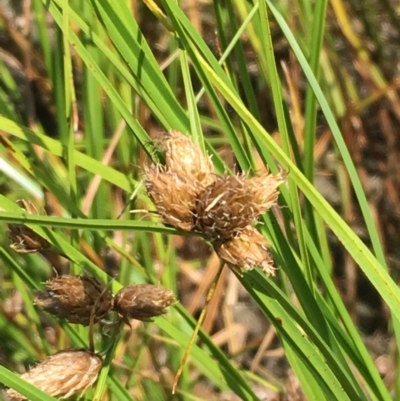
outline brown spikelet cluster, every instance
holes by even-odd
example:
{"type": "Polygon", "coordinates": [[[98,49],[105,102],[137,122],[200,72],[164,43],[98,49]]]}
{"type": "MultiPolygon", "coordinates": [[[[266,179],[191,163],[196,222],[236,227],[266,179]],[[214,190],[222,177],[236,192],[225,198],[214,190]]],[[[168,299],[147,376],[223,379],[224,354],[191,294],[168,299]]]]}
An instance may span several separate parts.
{"type": "MultiPolygon", "coordinates": [[[[82,349],[72,349],[59,352],[47,358],[25,373],[21,375],[23,379],[51,396],[64,399],[76,394],[82,393],[88,389],[96,380],[99,372],[102,366],[102,358],[88,350],[82,349]]],[[[19,401],[26,400],[26,398],[14,390],[10,389],[5,392],[10,400],[19,401]]]]}
{"type": "Polygon", "coordinates": [[[176,299],[174,294],[171,290],[150,284],[136,284],[123,287],[116,295],[114,301],[114,310],[118,312],[126,322],[128,318],[130,318],[147,322],[152,320],[152,318],[166,313],[166,308],[171,305],[176,303],[176,299]]]}
{"type": "Polygon", "coordinates": [[[109,290],[95,278],[86,276],[79,276],[66,275],[54,278],[46,282],[46,289],[42,291],[37,292],[34,303],[42,308],[46,311],[60,318],[64,318],[70,322],[88,326],[92,320],[93,323],[98,322],[104,318],[112,306],[112,297],[109,290]]]}
{"type": "MultiPolygon", "coordinates": [[[[32,253],[39,252],[50,247],[50,243],[45,239],[25,225],[23,224],[16,224],[8,224],[8,228],[7,235],[13,243],[10,244],[10,248],[19,253],[32,253]]],[[[22,199],[17,201],[17,204],[27,212],[27,213],[36,215],[39,214],[35,206],[29,201],[28,201],[22,199]]]]}
{"type": "Polygon", "coordinates": [[[215,174],[210,158],[205,156],[197,146],[186,136],[176,131],[172,131],[156,141],[156,145],[165,153],[165,165],[157,164],[144,169],[146,189],[164,222],[184,231],[201,234],[203,238],[211,242],[218,255],[235,271],[250,270],[257,266],[262,268],[268,276],[274,274],[273,262],[268,250],[269,244],[255,228],[258,218],[276,204],[279,192],[277,187],[285,181],[283,172],[276,175],[267,173],[250,178],[245,173],[232,176],[215,174]]]}

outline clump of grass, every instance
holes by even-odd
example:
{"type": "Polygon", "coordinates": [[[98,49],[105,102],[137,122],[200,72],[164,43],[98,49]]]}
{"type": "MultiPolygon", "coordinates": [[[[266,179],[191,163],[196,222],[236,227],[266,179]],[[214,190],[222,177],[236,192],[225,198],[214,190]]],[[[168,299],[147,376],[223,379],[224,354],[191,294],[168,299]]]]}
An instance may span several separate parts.
{"type": "MultiPolygon", "coordinates": [[[[360,328],[368,335],[380,329],[389,343],[399,343],[400,295],[393,268],[398,262],[398,187],[397,139],[392,127],[398,126],[399,100],[396,91],[397,10],[390,2],[321,1],[257,2],[247,1],[199,2],[196,9],[169,0],[137,2],[34,0],[21,12],[15,2],[4,2],[0,40],[0,169],[0,220],[14,225],[14,248],[26,253],[12,253],[4,228],[0,234],[1,246],[0,343],[0,381],[32,400],[53,400],[13,374],[61,349],[87,347],[87,337],[105,358],[94,393],[88,387],[86,399],[118,401],[170,399],[174,373],[192,332],[193,319],[218,268],[218,256],[194,255],[192,235],[203,236],[231,269],[223,270],[208,309],[208,319],[181,377],[176,399],[237,397],[242,400],[300,397],[310,400],[397,400],[400,380],[379,370],[376,358],[364,344],[360,328]],[[55,269],[71,275],[92,277],[115,294],[134,283],[160,284],[182,301],[167,314],[148,326],[130,320],[131,327],[117,323],[110,339],[106,331],[56,321],[33,307],[34,293],[55,269]],[[287,172],[286,185],[272,184],[273,189],[258,205],[278,202],[280,207],[254,206],[255,197],[263,196],[265,185],[256,181],[280,176],[279,170],[287,172]],[[45,208],[48,215],[34,215],[13,203],[21,197],[45,208]],[[185,143],[175,160],[175,173],[164,159],[177,142],[185,143]],[[142,217],[127,210],[153,210],[148,194],[154,201],[165,227],[152,214],[142,217]],[[156,158],[149,138],[159,131],[170,133],[157,142],[163,156],[156,158]],[[225,208],[235,185],[242,188],[233,207],[225,208]],[[143,170],[148,177],[146,194],[139,184],[143,170]],[[253,270],[233,280],[231,275],[244,269],[253,270]],[[283,362],[292,366],[278,373],[275,367],[283,362]],[[52,258],[40,245],[51,244],[52,258]],[[247,307],[240,317],[235,311],[238,306],[247,307]],[[228,149],[230,162],[225,161],[222,149],[228,149]],[[151,157],[153,162],[142,168],[144,158],[151,157]]],[[[393,361],[386,372],[397,372],[398,359],[388,344],[383,354],[393,361]]]]}

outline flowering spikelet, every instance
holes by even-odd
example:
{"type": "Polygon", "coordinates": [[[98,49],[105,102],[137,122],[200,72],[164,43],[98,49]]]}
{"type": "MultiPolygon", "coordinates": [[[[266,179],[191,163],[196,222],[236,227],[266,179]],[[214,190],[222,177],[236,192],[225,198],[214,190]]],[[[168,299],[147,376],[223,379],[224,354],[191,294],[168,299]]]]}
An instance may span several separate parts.
{"type": "Polygon", "coordinates": [[[145,321],[151,321],[153,317],[161,315],[166,313],[166,308],[177,302],[174,294],[171,290],[158,286],[147,284],[137,284],[135,285],[130,285],[123,288],[116,294],[114,301],[114,310],[118,312],[123,317],[125,321],[129,318],[145,321]]]}
{"type": "MultiPolygon", "coordinates": [[[[102,361],[101,357],[85,349],[73,349],[59,352],[47,358],[25,373],[21,375],[23,379],[51,396],[63,399],[85,391],[94,383],[102,366],[102,361]]],[[[19,401],[26,400],[26,398],[14,390],[10,389],[5,392],[11,401],[19,401]]]]}
{"type": "Polygon", "coordinates": [[[190,232],[193,228],[193,213],[195,205],[195,199],[199,189],[193,181],[188,181],[174,173],[166,170],[161,166],[145,167],[145,184],[149,196],[155,205],[157,210],[164,222],[184,231],[190,232]]]}
{"type": "Polygon", "coordinates": [[[93,316],[93,324],[104,318],[112,306],[112,296],[108,289],[93,277],[64,275],[50,280],[46,282],[47,289],[37,293],[35,298],[34,303],[42,308],[46,311],[60,318],[64,318],[72,323],[76,323],[88,326],[91,321],[91,316],[93,316]]]}
{"type": "MultiPolygon", "coordinates": [[[[50,247],[50,243],[45,239],[25,225],[23,224],[9,224],[8,227],[7,235],[11,240],[10,248],[19,253],[33,253],[41,251],[50,247]]],[[[39,214],[36,208],[31,202],[21,199],[16,202],[20,207],[24,209],[27,213],[36,215],[39,214]]]]}
{"type": "Polygon", "coordinates": [[[204,187],[212,183],[215,178],[215,170],[210,158],[205,156],[199,147],[194,144],[190,138],[177,131],[173,130],[168,133],[165,133],[157,142],[159,146],[165,153],[166,168],[180,177],[193,181],[193,180],[198,181],[199,185],[204,187]]]}
{"type": "Polygon", "coordinates": [[[255,267],[259,267],[269,276],[274,274],[273,261],[268,251],[269,244],[261,233],[260,233],[252,226],[247,226],[240,234],[239,236],[226,241],[219,240],[213,243],[214,248],[218,256],[223,260],[234,270],[241,274],[242,269],[246,271],[250,271],[255,267]]]}

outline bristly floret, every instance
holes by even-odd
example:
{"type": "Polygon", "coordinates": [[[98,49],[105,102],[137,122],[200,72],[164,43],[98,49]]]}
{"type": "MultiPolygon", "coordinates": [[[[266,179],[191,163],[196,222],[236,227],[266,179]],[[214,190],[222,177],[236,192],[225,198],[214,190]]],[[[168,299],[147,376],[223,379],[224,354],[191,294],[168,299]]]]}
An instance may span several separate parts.
{"type": "Polygon", "coordinates": [[[255,224],[259,216],[263,214],[275,204],[279,193],[277,189],[279,185],[284,181],[280,174],[276,175],[267,174],[249,179],[245,173],[232,176],[218,176],[215,182],[208,186],[198,197],[196,203],[196,221],[195,230],[202,233],[210,241],[233,238],[239,235],[245,227],[255,224]]]}
{"type": "MultiPolygon", "coordinates": [[[[7,236],[13,242],[9,245],[11,249],[18,253],[33,253],[40,252],[46,249],[50,248],[51,244],[45,239],[24,224],[16,223],[9,223],[8,226],[7,236]]],[[[33,203],[24,199],[19,199],[16,203],[29,214],[37,215],[39,214],[36,208],[33,203]]]]}
{"type": "Polygon", "coordinates": [[[246,186],[249,191],[252,195],[253,199],[252,206],[257,214],[258,217],[263,214],[276,204],[279,193],[278,188],[281,184],[285,182],[285,175],[283,172],[279,172],[279,173],[275,175],[268,173],[264,173],[259,176],[255,176],[251,178],[246,181],[246,186]]]}
{"type": "Polygon", "coordinates": [[[194,228],[194,218],[195,200],[205,187],[213,182],[216,176],[213,165],[209,157],[205,156],[201,151],[189,138],[177,131],[172,131],[162,135],[155,141],[155,145],[164,153],[165,159],[165,165],[158,164],[144,167],[144,181],[149,196],[155,205],[159,214],[164,222],[174,227],[187,232],[192,232],[194,228]]]}

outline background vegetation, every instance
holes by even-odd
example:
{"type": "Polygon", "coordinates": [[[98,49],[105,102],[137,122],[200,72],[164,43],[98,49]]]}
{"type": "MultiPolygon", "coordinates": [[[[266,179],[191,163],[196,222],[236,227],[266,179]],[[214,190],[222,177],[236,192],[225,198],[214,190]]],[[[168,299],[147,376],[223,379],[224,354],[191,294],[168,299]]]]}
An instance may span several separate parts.
{"type": "Polygon", "coordinates": [[[93,275],[116,291],[125,284],[147,282],[174,289],[181,303],[153,323],[135,323],[115,338],[105,326],[95,331],[96,350],[105,352],[105,365],[95,388],[83,396],[89,400],[399,400],[400,382],[397,374],[400,308],[399,273],[399,137],[400,102],[398,92],[400,10],[395,0],[289,0],[285,1],[201,0],[171,1],[50,0],[0,1],[0,219],[2,223],[0,235],[0,381],[36,400],[52,400],[13,375],[60,349],[88,346],[88,329],[53,320],[32,306],[33,293],[55,272],[93,275]],[[264,217],[260,230],[271,243],[277,271],[277,278],[267,278],[257,270],[238,278],[226,268],[222,273],[197,345],[192,350],[176,395],[170,395],[173,379],[219,263],[207,245],[160,224],[156,215],[130,211],[155,210],[141,184],[141,166],[153,156],[149,139],[162,130],[179,129],[212,154],[217,171],[255,171],[284,169],[288,174],[287,184],[281,186],[280,204],[264,217]],[[6,223],[23,222],[50,241],[54,252],[19,255],[10,250],[6,223]],[[27,198],[48,215],[28,215],[13,202],[27,198]]]}

